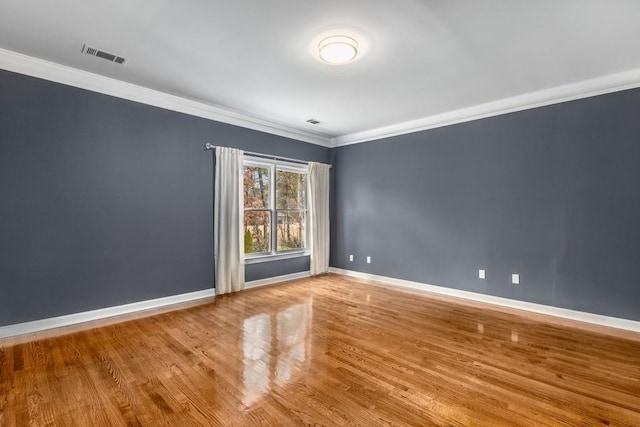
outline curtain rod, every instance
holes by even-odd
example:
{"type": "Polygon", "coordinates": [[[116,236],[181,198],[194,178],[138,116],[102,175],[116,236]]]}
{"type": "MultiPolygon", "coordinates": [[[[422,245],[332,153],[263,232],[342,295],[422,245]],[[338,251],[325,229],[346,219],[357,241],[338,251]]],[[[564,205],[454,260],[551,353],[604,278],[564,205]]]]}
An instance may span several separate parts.
{"type": "MultiPolygon", "coordinates": [[[[244,151],[245,154],[266,158],[274,160],[283,160],[303,164],[307,164],[310,162],[281,156],[277,156],[261,153],[248,151],[244,151]]],[[[211,143],[205,143],[203,147],[204,151],[215,150],[216,146],[211,143]]],[[[331,165],[328,166],[331,167],[331,165]]]]}

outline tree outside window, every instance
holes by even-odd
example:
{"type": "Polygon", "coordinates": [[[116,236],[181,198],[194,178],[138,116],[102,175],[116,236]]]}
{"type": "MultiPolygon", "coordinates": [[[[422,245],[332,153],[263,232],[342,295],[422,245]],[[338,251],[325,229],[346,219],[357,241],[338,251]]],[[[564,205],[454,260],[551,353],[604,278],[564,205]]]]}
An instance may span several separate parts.
{"type": "Polygon", "coordinates": [[[304,250],[306,246],[307,201],[306,197],[307,183],[307,175],[305,167],[263,162],[259,160],[247,159],[243,170],[244,178],[244,254],[269,255],[283,252],[304,250]]]}

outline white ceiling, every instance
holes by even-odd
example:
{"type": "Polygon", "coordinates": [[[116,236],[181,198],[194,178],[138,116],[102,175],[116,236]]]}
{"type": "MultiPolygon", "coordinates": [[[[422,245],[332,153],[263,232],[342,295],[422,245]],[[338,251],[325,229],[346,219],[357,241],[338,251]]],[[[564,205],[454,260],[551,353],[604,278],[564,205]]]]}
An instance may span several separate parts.
{"type": "Polygon", "coordinates": [[[621,72],[640,69],[640,1],[636,0],[320,0],[246,0],[242,1],[176,0],[0,0],[0,48],[20,53],[267,120],[274,123],[340,141],[381,128],[428,119],[452,111],[621,72]],[[362,32],[370,46],[367,54],[352,64],[330,67],[314,59],[308,50],[312,40],[327,27],[342,24],[362,32]],[[83,43],[127,58],[124,67],[80,53],[83,43]],[[306,123],[310,117],[324,122],[315,126],[306,123]]]}

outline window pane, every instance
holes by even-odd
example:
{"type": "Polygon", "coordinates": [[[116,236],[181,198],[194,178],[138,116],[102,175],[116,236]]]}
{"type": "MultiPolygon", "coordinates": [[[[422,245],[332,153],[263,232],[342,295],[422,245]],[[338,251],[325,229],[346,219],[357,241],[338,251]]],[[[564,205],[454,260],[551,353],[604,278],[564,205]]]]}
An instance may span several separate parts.
{"type": "Polygon", "coordinates": [[[299,211],[279,211],[277,215],[278,223],[277,228],[277,241],[278,251],[306,248],[305,216],[305,212],[299,211]]]}
{"type": "Polygon", "coordinates": [[[306,174],[302,173],[279,170],[277,171],[276,196],[276,209],[288,209],[299,210],[306,209],[306,174]]]}
{"type": "Polygon", "coordinates": [[[244,184],[244,204],[245,208],[259,208],[257,209],[269,208],[269,191],[270,189],[269,168],[265,167],[249,166],[245,165],[243,168],[244,184]]]}
{"type": "Polygon", "coordinates": [[[264,211],[245,211],[244,218],[244,222],[245,226],[244,231],[244,251],[246,254],[253,253],[263,253],[271,251],[271,229],[271,212],[266,210],[264,211]]]}

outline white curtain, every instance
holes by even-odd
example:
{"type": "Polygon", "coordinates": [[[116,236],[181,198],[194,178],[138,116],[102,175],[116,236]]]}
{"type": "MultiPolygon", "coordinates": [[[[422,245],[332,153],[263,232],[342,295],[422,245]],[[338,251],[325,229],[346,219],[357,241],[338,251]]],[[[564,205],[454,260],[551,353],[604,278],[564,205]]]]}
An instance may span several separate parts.
{"type": "Polygon", "coordinates": [[[311,259],[310,274],[315,275],[328,272],[329,264],[329,235],[330,231],[329,226],[329,172],[330,166],[325,164],[310,162],[308,179],[309,195],[310,235],[311,259]]]}
{"type": "Polygon", "coordinates": [[[224,147],[216,147],[214,219],[215,285],[217,295],[238,291],[244,289],[244,249],[242,237],[244,204],[243,197],[243,152],[237,149],[224,147]]]}

